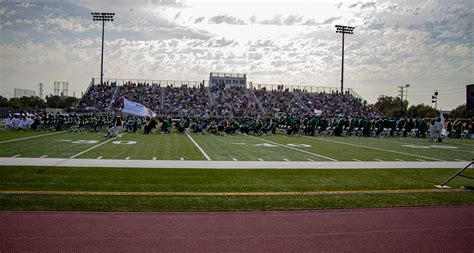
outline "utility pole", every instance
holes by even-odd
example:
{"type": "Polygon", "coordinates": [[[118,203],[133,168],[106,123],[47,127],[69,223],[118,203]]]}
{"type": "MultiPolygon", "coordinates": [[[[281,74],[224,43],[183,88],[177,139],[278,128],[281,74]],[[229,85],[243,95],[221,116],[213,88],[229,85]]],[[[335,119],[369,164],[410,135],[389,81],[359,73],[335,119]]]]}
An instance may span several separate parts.
{"type": "Polygon", "coordinates": [[[348,26],[336,25],[336,33],[342,33],[342,55],[341,80],[341,95],[344,95],[344,84],[343,86],[344,80],[344,42],[345,34],[353,34],[353,29],[354,31],[355,27],[348,26]]]}
{"type": "Polygon", "coordinates": [[[102,23],[102,40],[101,59],[101,66],[100,83],[103,84],[103,64],[104,44],[104,35],[105,25],[105,21],[113,21],[113,16],[114,18],[115,13],[102,13],[94,12],[92,13],[91,13],[93,17],[93,21],[101,21],[102,23]]]}
{"type": "Polygon", "coordinates": [[[401,92],[400,99],[400,118],[402,118],[404,113],[403,112],[403,100],[404,96],[403,95],[405,86],[397,86],[401,89],[399,91],[401,92]]]}

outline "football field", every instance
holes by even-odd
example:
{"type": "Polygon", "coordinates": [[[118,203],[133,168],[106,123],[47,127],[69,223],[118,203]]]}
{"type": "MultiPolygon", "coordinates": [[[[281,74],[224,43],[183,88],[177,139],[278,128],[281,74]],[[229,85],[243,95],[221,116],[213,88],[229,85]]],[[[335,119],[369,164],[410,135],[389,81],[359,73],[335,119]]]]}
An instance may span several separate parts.
{"type": "Polygon", "coordinates": [[[219,136],[208,134],[199,135],[193,134],[158,134],[146,135],[139,133],[125,133],[115,138],[104,137],[103,133],[43,132],[0,132],[0,157],[44,158],[109,159],[140,160],[202,160],[225,161],[357,161],[371,162],[392,161],[402,162],[407,161],[471,161],[474,154],[474,141],[453,139],[442,143],[430,142],[426,139],[414,138],[377,138],[355,137],[321,137],[272,135],[268,136],[236,135],[219,136]]]}
{"type": "Polygon", "coordinates": [[[39,132],[18,131],[0,133],[0,201],[1,210],[72,210],[95,211],[221,211],[244,210],[286,210],[344,208],[474,204],[474,193],[461,187],[474,185],[474,173],[471,167],[462,173],[465,177],[458,177],[449,183],[450,189],[439,189],[434,187],[470,162],[474,153],[473,141],[467,140],[449,140],[443,143],[430,142],[426,139],[346,137],[320,137],[273,135],[264,136],[242,135],[181,134],[175,133],[145,135],[141,133],[126,133],[114,138],[104,137],[104,132],[39,132]]]}

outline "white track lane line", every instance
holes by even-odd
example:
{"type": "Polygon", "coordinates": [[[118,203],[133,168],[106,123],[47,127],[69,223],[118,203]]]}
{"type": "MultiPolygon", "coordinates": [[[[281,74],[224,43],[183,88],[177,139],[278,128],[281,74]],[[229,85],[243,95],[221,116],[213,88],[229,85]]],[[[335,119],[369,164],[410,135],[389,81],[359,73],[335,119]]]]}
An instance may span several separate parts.
{"type": "Polygon", "coordinates": [[[403,152],[396,151],[378,148],[367,146],[356,144],[342,142],[320,138],[316,138],[308,136],[302,136],[305,138],[309,138],[313,139],[318,140],[335,143],[352,146],[364,148],[381,151],[399,154],[416,157],[425,158],[423,159],[428,159],[436,161],[445,161],[440,159],[418,155],[416,155],[403,152]]]}
{"type": "Polygon", "coordinates": [[[206,153],[197,143],[189,134],[187,131],[186,134],[188,137],[199,150],[208,161],[211,161],[211,159],[206,153]]]}
{"type": "Polygon", "coordinates": [[[121,137],[127,133],[124,133],[124,134],[117,136],[105,141],[94,146],[85,150],[74,155],[68,158],[74,158],[81,155],[94,149],[100,146],[116,139],[117,138],[121,137]]]}
{"type": "Polygon", "coordinates": [[[52,135],[58,134],[66,132],[69,132],[67,131],[62,131],[58,132],[55,132],[47,134],[38,135],[34,136],[26,137],[15,139],[3,141],[0,141],[0,144],[12,142],[24,140],[36,138],[52,135]]]}
{"type": "Polygon", "coordinates": [[[304,153],[312,155],[318,157],[323,158],[328,160],[337,162],[338,160],[324,156],[310,152],[293,147],[289,146],[274,142],[257,137],[248,135],[246,135],[246,136],[257,139],[263,141],[271,143],[277,145],[290,149],[291,149],[304,153]]]}

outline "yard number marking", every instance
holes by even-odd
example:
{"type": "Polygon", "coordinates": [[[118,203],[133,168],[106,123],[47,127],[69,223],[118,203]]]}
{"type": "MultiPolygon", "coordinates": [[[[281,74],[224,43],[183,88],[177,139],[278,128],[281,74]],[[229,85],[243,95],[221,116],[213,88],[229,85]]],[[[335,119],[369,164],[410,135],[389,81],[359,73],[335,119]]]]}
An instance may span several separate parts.
{"type": "Polygon", "coordinates": [[[119,145],[121,144],[128,145],[132,145],[138,143],[135,141],[114,141],[111,143],[119,145]]]}

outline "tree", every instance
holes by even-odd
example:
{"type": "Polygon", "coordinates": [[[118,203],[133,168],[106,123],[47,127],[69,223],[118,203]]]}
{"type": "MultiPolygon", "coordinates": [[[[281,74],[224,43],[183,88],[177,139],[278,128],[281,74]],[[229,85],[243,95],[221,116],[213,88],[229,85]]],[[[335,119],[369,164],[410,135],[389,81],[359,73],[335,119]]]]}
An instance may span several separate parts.
{"type": "Polygon", "coordinates": [[[414,105],[410,106],[409,110],[408,111],[408,115],[409,117],[418,118],[434,118],[438,116],[438,111],[432,107],[428,105],[426,105],[422,103],[423,104],[414,105]]]}
{"type": "Polygon", "coordinates": [[[14,108],[17,109],[23,106],[22,105],[20,98],[13,97],[9,99],[9,106],[14,108]]]}
{"type": "Polygon", "coordinates": [[[48,96],[47,95],[46,100],[48,107],[55,108],[68,108],[72,107],[77,103],[79,99],[74,97],[70,97],[52,96],[48,96]]]}
{"type": "Polygon", "coordinates": [[[472,117],[474,116],[474,112],[473,110],[469,111],[468,112],[466,104],[462,104],[464,105],[461,105],[452,110],[450,114],[451,118],[467,118],[472,117]]]}
{"type": "MultiPolygon", "coordinates": [[[[384,115],[392,117],[400,117],[401,113],[400,111],[401,99],[398,97],[393,98],[395,97],[381,95],[377,100],[377,101],[374,105],[376,109],[383,113],[384,115]]],[[[408,102],[407,101],[403,101],[403,112],[406,112],[408,106],[408,102]]]]}
{"type": "Polygon", "coordinates": [[[8,107],[9,105],[8,99],[2,96],[0,96],[0,107],[8,107]]]}
{"type": "Polygon", "coordinates": [[[22,107],[41,108],[45,108],[47,105],[45,101],[39,97],[37,96],[32,96],[28,97],[24,96],[20,98],[21,104],[22,102],[22,107]]]}

